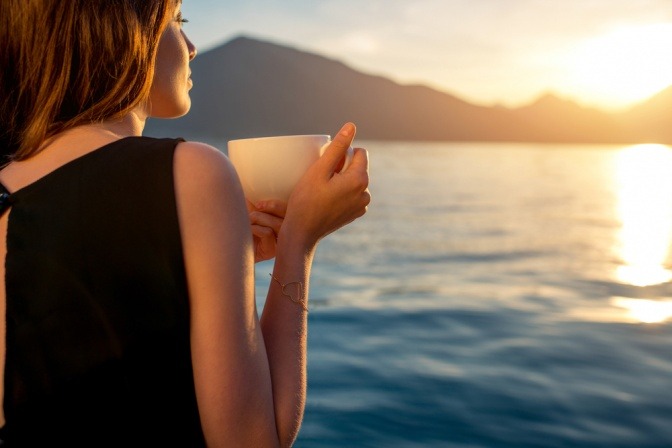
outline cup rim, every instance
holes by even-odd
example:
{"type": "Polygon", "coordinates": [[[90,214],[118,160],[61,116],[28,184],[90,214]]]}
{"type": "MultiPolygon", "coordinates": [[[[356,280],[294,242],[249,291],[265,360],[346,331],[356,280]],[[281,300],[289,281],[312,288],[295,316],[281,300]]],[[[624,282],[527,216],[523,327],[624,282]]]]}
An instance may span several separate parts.
{"type": "Polygon", "coordinates": [[[304,138],[308,137],[313,138],[325,138],[330,141],[331,136],[327,134],[298,134],[296,135],[282,135],[274,136],[254,137],[244,138],[229,140],[228,143],[244,142],[257,141],[261,141],[275,139],[281,139],[304,138]]]}

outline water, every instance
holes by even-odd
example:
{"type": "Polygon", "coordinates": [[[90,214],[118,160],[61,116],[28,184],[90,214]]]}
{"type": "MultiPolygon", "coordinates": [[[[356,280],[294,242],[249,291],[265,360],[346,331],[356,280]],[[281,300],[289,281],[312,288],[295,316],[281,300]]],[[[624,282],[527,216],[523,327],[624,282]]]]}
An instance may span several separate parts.
{"type": "MultiPolygon", "coordinates": [[[[365,142],[370,151],[373,201],[366,217],[326,239],[319,248],[313,272],[309,338],[309,385],[305,419],[296,447],[672,447],[672,260],[670,256],[672,224],[672,149],[666,147],[566,146],[507,144],[442,144],[365,142]]],[[[261,307],[271,264],[258,264],[258,299],[261,307]]]]}

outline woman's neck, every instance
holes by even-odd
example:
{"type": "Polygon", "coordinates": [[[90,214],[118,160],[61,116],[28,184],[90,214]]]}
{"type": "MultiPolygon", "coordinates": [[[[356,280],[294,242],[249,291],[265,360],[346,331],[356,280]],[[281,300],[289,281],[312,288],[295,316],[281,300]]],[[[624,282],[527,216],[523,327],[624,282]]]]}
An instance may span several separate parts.
{"type": "Polygon", "coordinates": [[[77,126],[62,132],[53,136],[44,142],[42,147],[38,154],[48,152],[63,146],[71,146],[76,142],[78,147],[97,146],[119,139],[132,136],[141,136],[144,129],[146,117],[141,111],[133,110],[122,118],[77,126]]]}
{"type": "Polygon", "coordinates": [[[104,132],[115,136],[118,138],[122,138],[132,136],[141,136],[146,122],[146,116],[135,109],[121,118],[116,120],[107,120],[103,122],[80,126],[72,130],[74,131],[97,132],[104,132]]]}

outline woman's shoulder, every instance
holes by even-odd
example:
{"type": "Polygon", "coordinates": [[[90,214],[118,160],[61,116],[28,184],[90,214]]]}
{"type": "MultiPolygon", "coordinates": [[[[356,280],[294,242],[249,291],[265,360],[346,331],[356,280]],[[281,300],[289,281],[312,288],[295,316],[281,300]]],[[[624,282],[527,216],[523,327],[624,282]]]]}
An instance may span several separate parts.
{"type": "Polygon", "coordinates": [[[177,182],[192,184],[193,186],[208,187],[221,187],[234,186],[238,183],[238,179],[235,170],[226,155],[219,149],[206,143],[194,141],[181,141],[175,146],[174,163],[174,169],[177,182]]]}
{"type": "Polygon", "coordinates": [[[228,159],[224,153],[217,148],[209,144],[196,141],[181,140],[177,144],[175,150],[177,157],[188,163],[225,163],[228,159]]]}
{"type": "Polygon", "coordinates": [[[184,141],[176,145],[173,164],[175,191],[180,218],[183,223],[196,220],[202,223],[212,218],[213,222],[227,222],[231,225],[231,220],[247,220],[246,205],[239,179],[235,170],[226,155],[218,149],[205,143],[190,141],[184,141]]]}

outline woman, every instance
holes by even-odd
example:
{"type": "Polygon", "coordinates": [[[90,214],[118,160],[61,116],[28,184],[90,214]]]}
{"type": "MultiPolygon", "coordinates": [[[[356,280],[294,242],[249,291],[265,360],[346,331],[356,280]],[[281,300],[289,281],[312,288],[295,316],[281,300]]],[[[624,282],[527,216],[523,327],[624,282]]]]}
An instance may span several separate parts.
{"type": "Polygon", "coordinates": [[[0,279],[0,310],[3,314],[0,347],[3,361],[3,438],[8,446],[33,446],[51,443],[73,446],[198,446],[267,447],[291,445],[298,433],[305,404],[308,281],[314,253],[320,238],[364,214],[369,201],[367,153],[358,148],[347,171],[334,174],[355,134],[354,125],[346,123],[322,158],[306,173],[286,205],[274,202],[247,207],[235,172],[224,155],[206,144],[140,136],[147,117],[173,118],[189,111],[190,61],[197,52],[182,30],[181,4],[175,0],[3,0],[0,6],[0,142],[9,163],[0,172],[1,256],[5,261],[0,279]],[[271,284],[261,319],[257,317],[254,296],[254,260],[276,257],[271,284]]]}

